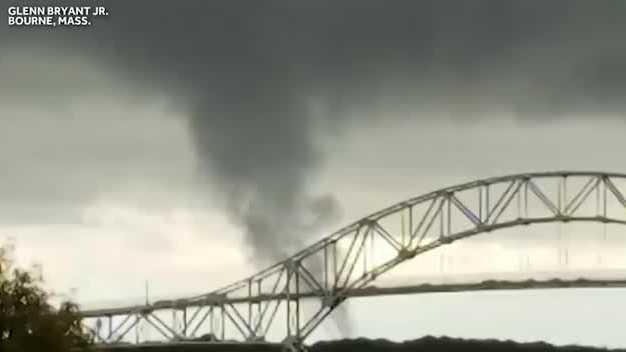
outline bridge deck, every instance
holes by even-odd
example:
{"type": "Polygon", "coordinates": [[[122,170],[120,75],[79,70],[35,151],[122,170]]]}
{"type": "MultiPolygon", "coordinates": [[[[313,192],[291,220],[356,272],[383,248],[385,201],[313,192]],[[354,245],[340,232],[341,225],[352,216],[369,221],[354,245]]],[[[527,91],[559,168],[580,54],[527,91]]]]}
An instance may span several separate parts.
{"type": "MultiPolygon", "coordinates": [[[[578,288],[621,288],[626,287],[626,280],[585,279],[569,280],[552,279],[544,281],[529,280],[525,281],[486,281],[478,283],[434,284],[426,284],[390,287],[382,287],[370,286],[363,288],[346,291],[344,297],[359,297],[393,295],[439,293],[473,291],[503,290],[539,289],[578,288]]],[[[206,301],[163,301],[148,305],[139,305],[116,308],[81,311],[81,315],[86,318],[92,317],[111,316],[166,309],[180,309],[188,307],[194,307],[207,305],[206,301]]],[[[226,304],[234,304],[254,301],[258,302],[285,299],[294,299],[324,297],[324,291],[311,291],[288,295],[284,293],[260,295],[251,297],[224,297],[221,303],[226,304]]]]}

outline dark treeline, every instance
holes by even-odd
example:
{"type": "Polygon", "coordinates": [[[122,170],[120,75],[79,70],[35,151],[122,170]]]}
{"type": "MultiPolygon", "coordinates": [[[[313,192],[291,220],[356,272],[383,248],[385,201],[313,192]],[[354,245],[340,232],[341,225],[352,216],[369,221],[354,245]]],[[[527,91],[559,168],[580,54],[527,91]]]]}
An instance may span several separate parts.
{"type": "Polygon", "coordinates": [[[376,352],[390,351],[399,352],[429,351],[437,352],[441,351],[450,352],[472,351],[491,352],[535,352],[542,351],[575,352],[618,351],[622,350],[612,350],[600,348],[577,346],[554,346],[544,342],[522,343],[518,343],[513,341],[481,340],[460,339],[445,337],[436,338],[428,336],[415,340],[397,343],[382,339],[374,340],[364,339],[335,341],[331,342],[321,342],[311,346],[311,351],[320,352],[342,352],[353,351],[376,352]]]}
{"type": "MultiPolygon", "coordinates": [[[[390,351],[397,352],[459,352],[464,351],[499,352],[535,352],[544,351],[569,352],[626,351],[621,349],[611,349],[577,346],[554,346],[544,342],[522,343],[511,341],[458,339],[445,337],[434,337],[428,336],[416,340],[397,343],[381,339],[374,340],[366,339],[346,340],[319,342],[308,347],[308,351],[313,352],[386,352],[390,351]]],[[[142,352],[278,352],[283,349],[277,346],[263,345],[246,346],[200,345],[189,345],[187,346],[148,346],[130,349],[122,348],[113,348],[106,351],[117,352],[127,351],[142,352]]]]}

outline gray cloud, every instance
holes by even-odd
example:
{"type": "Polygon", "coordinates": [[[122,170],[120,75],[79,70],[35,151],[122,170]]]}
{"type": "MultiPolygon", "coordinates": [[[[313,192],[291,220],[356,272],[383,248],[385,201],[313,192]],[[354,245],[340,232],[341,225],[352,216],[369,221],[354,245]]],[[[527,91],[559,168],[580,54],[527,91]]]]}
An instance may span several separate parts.
{"type": "Polygon", "coordinates": [[[73,71],[67,66],[76,67],[77,60],[63,61],[50,58],[44,63],[28,59],[29,52],[18,51],[0,61],[0,75],[12,74],[15,79],[0,82],[0,95],[0,139],[2,143],[0,150],[0,224],[24,224],[81,223],[83,208],[95,202],[104,201],[153,210],[178,204],[189,204],[188,199],[194,198],[190,191],[196,183],[192,172],[195,160],[185,124],[175,118],[171,118],[161,104],[150,104],[139,107],[114,88],[118,82],[92,70],[73,71]],[[74,86],[62,84],[66,89],[55,90],[53,82],[47,82],[49,77],[71,80],[80,83],[88,81],[92,84],[74,86]],[[12,91],[11,85],[16,82],[22,88],[12,91]],[[45,95],[44,90],[56,95],[57,99],[45,95]],[[42,71],[49,72],[43,77],[37,77],[42,71]]]}

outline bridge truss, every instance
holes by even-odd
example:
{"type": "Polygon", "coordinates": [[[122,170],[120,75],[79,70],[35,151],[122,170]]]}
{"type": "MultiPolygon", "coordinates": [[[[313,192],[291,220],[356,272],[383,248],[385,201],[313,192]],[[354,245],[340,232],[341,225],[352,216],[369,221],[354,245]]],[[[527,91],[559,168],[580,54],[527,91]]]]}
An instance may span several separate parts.
{"type": "Polygon", "coordinates": [[[108,344],[126,341],[133,330],[136,342],[140,341],[140,327],[148,327],[164,340],[173,341],[187,340],[202,335],[215,341],[236,340],[249,343],[269,340],[270,330],[287,345],[298,346],[348,297],[382,294],[369,285],[381,275],[408,260],[444,245],[475,235],[505,228],[541,223],[578,221],[626,224],[626,175],[600,172],[547,172],[522,174],[480,180],[442,189],[398,203],[359,220],[304,249],[287,259],[240,281],[203,295],[181,299],[127,307],[85,311],[81,313],[86,327],[99,343],[108,344]]]}

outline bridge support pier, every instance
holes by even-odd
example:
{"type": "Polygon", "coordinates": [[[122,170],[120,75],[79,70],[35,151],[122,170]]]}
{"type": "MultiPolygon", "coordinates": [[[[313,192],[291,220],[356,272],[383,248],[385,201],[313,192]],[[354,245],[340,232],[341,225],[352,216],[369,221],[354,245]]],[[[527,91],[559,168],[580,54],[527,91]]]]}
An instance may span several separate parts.
{"type": "Polygon", "coordinates": [[[308,352],[302,341],[298,339],[294,336],[290,336],[284,339],[282,343],[283,346],[282,351],[285,352],[308,352]]]}

